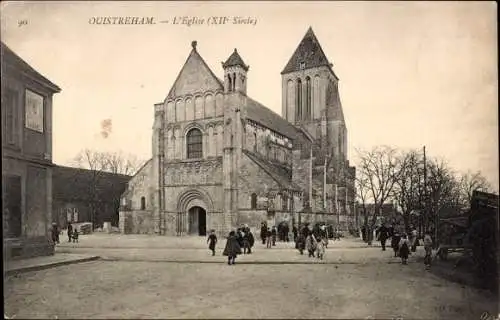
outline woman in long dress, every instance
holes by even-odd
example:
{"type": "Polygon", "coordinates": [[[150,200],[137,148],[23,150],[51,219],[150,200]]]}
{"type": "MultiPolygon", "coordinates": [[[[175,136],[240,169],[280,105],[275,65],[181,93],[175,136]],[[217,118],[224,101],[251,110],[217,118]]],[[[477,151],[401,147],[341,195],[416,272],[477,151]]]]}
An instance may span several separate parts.
{"type": "Polygon", "coordinates": [[[223,252],[223,255],[228,257],[228,265],[234,265],[235,263],[236,256],[242,253],[236,234],[234,231],[230,231],[229,236],[228,235],[225,248],[223,252]]]}

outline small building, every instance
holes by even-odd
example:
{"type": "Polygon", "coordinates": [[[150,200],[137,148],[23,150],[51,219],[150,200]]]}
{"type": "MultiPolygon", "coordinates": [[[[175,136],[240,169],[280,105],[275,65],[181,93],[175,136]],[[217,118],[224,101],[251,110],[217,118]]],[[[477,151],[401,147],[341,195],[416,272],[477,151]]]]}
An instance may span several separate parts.
{"type": "Polygon", "coordinates": [[[111,222],[112,225],[118,226],[119,208],[121,195],[125,190],[128,182],[131,176],[100,171],[61,166],[55,166],[53,170],[53,222],[57,222],[62,228],[66,228],[68,223],[92,222],[94,227],[102,227],[104,222],[111,222]]]}
{"type": "Polygon", "coordinates": [[[2,42],[1,47],[1,81],[2,155],[2,194],[4,259],[48,255],[54,254],[54,247],[50,239],[52,203],[52,102],[53,94],[58,93],[61,89],[38,72],[22,59],[2,42]]]}

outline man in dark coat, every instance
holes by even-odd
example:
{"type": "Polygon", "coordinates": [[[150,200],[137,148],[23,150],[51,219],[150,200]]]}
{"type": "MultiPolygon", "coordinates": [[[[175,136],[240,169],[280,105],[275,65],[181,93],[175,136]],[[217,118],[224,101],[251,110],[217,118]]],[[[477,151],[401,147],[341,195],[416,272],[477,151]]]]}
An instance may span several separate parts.
{"type": "Polygon", "coordinates": [[[245,228],[244,232],[243,241],[244,245],[243,249],[243,253],[246,254],[246,253],[250,254],[252,253],[251,248],[253,247],[254,243],[254,237],[251,231],[250,232],[250,228],[245,228]]]}
{"type": "Polygon", "coordinates": [[[382,225],[377,231],[380,242],[382,247],[382,251],[385,251],[386,249],[386,241],[388,237],[388,229],[384,226],[386,225],[382,225]]]}
{"type": "Polygon", "coordinates": [[[287,242],[289,242],[289,230],[290,232],[288,224],[285,223],[283,226],[284,241],[287,242]]]}
{"type": "Polygon", "coordinates": [[[266,224],[263,221],[261,224],[261,230],[260,234],[263,246],[265,243],[266,245],[266,240],[268,228],[266,224]]]}
{"type": "Polygon", "coordinates": [[[244,245],[243,240],[244,240],[243,235],[241,228],[238,228],[236,233],[236,237],[238,242],[240,246],[240,248],[245,246],[244,245]]]}
{"type": "Polygon", "coordinates": [[[236,234],[234,231],[230,231],[229,236],[228,235],[225,248],[223,252],[223,255],[228,257],[228,265],[234,265],[237,255],[241,254],[241,247],[238,242],[236,234]]]}
{"type": "Polygon", "coordinates": [[[213,251],[212,252],[212,256],[215,256],[215,249],[217,241],[217,238],[215,234],[215,230],[211,230],[211,232],[209,236],[208,237],[207,242],[209,245],[209,250],[213,251]]]}
{"type": "Polygon", "coordinates": [[[271,232],[272,242],[272,246],[276,246],[276,239],[277,233],[276,226],[273,226],[271,232]]]}
{"type": "Polygon", "coordinates": [[[73,227],[71,223],[69,223],[67,228],[68,242],[71,242],[72,241],[72,237],[73,227]]]}
{"type": "Polygon", "coordinates": [[[296,226],[297,225],[293,225],[292,229],[293,237],[293,241],[297,242],[295,241],[297,241],[298,231],[298,230],[296,226]]]}

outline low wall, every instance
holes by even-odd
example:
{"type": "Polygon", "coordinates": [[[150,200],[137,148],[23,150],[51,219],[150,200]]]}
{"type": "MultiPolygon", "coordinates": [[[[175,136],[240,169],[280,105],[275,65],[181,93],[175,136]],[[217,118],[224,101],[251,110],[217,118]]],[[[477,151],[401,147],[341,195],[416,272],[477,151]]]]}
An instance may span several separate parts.
{"type": "Polygon", "coordinates": [[[119,223],[120,233],[125,234],[154,234],[154,217],[152,211],[142,210],[136,210],[132,211],[119,211],[119,223]]]}

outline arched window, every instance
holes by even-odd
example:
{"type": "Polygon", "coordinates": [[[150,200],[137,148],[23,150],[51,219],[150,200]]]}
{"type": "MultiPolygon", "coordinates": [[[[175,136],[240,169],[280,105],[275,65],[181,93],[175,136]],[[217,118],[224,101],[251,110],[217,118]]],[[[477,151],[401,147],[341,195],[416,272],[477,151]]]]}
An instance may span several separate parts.
{"type": "Polygon", "coordinates": [[[141,210],[145,210],[146,208],[146,201],[145,197],[141,197],[141,210]]]}
{"type": "Polygon", "coordinates": [[[254,144],[253,149],[254,147],[254,152],[257,152],[257,135],[254,131],[254,144]]]}
{"type": "Polygon", "coordinates": [[[233,87],[232,91],[237,91],[235,90],[236,78],[236,73],[233,73],[233,87]]]}
{"type": "Polygon", "coordinates": [[[251,196],[251,209],[256,209],[257,207],[257,195],[254,193],[252,193],[251,196]]]}
{"type": "Polygon", "coordinates": [[[307,77],[306,80],[306,93],[305,102],[306,106],[305,111],[305,116],[304,118],[308,120],[311,119],[312,119],[311,112],[311,101],[312,97],[311,90],[311,81],[310,77],[307,77]]]}
{"type": "Polygon", "coordinates": [[[231,74],[229,74],[227,75],[228,81],[228,91],[231,92],[232,90],[233,85],[232,84],[231,74]]]}
{"type": "Polygon", "coordinates": [[[296,121],[298,121],[302,120],[302,84],[301,79],[298,79],[297,81],[296,94],[296,121]]]}
{"type": "Polygon", "coordinates": [[[200,130],[195,128],[190,130],[187,134],[187,158],[190,159],[198,158],[202,158],[202,134],[200,130]]]}

